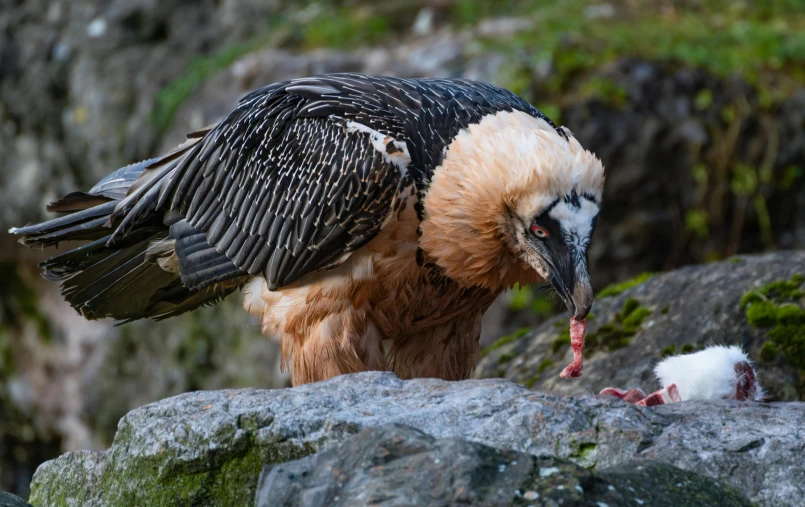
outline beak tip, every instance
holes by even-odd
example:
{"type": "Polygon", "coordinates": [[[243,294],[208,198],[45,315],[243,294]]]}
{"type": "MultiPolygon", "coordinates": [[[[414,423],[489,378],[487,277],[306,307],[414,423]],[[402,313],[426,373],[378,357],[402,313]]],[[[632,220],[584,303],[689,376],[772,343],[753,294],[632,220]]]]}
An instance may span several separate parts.
{"type": "Polygon", "coordinates": [[[585,319],[590,312],[591,308],[591,305],[588,305],[581,308],[577,307],[571,310],[574,319],[580,321],[585,319]]]}

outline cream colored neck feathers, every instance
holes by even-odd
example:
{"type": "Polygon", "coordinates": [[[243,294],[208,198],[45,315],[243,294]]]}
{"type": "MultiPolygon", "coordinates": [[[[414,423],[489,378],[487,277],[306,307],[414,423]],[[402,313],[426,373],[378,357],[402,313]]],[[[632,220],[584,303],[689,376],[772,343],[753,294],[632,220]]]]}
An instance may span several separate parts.
{"type": "Polygon", "coordinates": [[[524,224],[529,224],[540,211],[555,200],[576,191],[580,195],[588,194],[600,203],[604,179],[602,163],[569,134],[569,141],[560,136],[547,122],[518,111],[487,115],[479,123],[461,131],[449,146],[443,164],[436,169],[424,202],[425,217],[421,225],[420,245],[446,275],[460,283],[482,286],[494,291],[504,290],[516,283],[530,283],[539,281],[540,264],[533,258],[534,252],[526,248],[523,240],[524,224]]]}

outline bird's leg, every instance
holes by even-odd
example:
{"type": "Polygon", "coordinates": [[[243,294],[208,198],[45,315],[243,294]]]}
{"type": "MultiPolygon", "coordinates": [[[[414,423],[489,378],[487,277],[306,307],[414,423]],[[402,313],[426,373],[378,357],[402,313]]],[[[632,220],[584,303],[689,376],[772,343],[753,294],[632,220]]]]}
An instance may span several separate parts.
{"type": "Polygon", "coordinates": [[[586,319],[582,320],[577,320],[571,317],[570,322],[570,331],[571,345],[573,353],[573,360],[570,365],[566,366],[560,374],[560,378],[566,378],[579,377],[582,375],[583,361],[583,354],[584,340],[586,329],[586,319]]]}

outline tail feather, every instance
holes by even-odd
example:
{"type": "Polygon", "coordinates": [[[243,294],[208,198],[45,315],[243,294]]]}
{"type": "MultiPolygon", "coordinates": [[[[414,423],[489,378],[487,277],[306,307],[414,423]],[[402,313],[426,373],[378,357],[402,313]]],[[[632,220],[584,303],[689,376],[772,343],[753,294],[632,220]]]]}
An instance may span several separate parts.
{"type": "MultiPolygon", "coordinates": [[[[214,304],[241,286],[246,280],[234,266],[220,268],[222,275],[215,284],[203,287],[189,287],[183,284],[175,251],[176,239],[170,236],[170,226],[183,217],[154,212],[160,188],[155,183],[166,177],[174,164],[194,143],[188,142],[160,159],[151,159],[119,169],[99,182],[88,192],[74,192],[48,206],[49,210],[63,215],[43,223],[10,229],[11,233],[21,237],[20,242],[28,246],[50,247],[66,241],[90,241],[41,263],[45,279],[62,282],[62,294],[69,303],[88,320],[109,317],[125,322],[144,318],[165,319],[208,304],[214,304]]],[[[193,247],[202,249],[203,238],[196,238],[193,247]]],[[[186,241],[180,234],[180,242],[185,245],[186,241]]],[[[190,229],[188,235],[198,232],[190,229]]]]}
{"type": "Polygon", "coordinates": [[[117,318],[131,318],[141,314],[147,307],[154,292],[176,280],[176,275],[161,269],[157,264],[144,262],[144,251],[150,242],[150,237],[142,241],[114,251],[93,265],[65,281],[63,285],[63,295],[81,314],[90,319],[102,318],[106,316],[113,316],[117,318]]]}
{"type": "MultiPolygon", "coordinates": [[[[54,219],[42,223],[19,228],[11,228],[9,233],[22,236],[22,243],[28,246],[52,246],[61,241],[89,239],[98,239],[86,237],[98,233],[104,232],[103,226],[107,223],[108,219],[115,207],[115,202],[114,201],[88,208],[54,219]]],[[[108,227],[104,234],[109,235],[108,227]]]]}
{"type": "Polygon", "coordinates": [[[107,203],[113,200],[113,199],[99,195],[94,195],[83,192],[73,192],[59,200],[49,204],[46,209],[50,212],[66,214],[70,214],[107,203]]]}

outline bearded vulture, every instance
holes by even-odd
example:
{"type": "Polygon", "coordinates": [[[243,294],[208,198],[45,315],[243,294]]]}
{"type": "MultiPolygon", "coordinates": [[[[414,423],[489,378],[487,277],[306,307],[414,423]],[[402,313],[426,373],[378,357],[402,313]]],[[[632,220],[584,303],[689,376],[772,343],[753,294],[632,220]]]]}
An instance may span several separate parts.
{"type": "Polygon", "coordinates": [[[186,143],[161,156],[119,169],[86,192],[74,192],[47,207],[62,216],[46,222],[10,230],[26,245],[43,247],[77,239],[87,243],[43,262],[44,277],[61,282],[66,300],[88,320],[109,317],[125,322],[142,318],[164,319],[217,301],[242,287],[245,309],[261,320],[262,332],[280,339],[284,367],[290,367],[294,385],[323,380],[341,374],[370,370],[391,370],[401,377],[468,378],[477,363],[482,315],[500,293],[516,284],[547,281],[570,310],[574,360],[562,376],[580,376],[585,319],[593,300],[585,256],[601,203],[604,175],[601,162],[569,133],[512,92],[486,83],[460,79],[403,79],[342,72],[272,84],[248,94],[220,123],[188,135],[186,143]]]}

